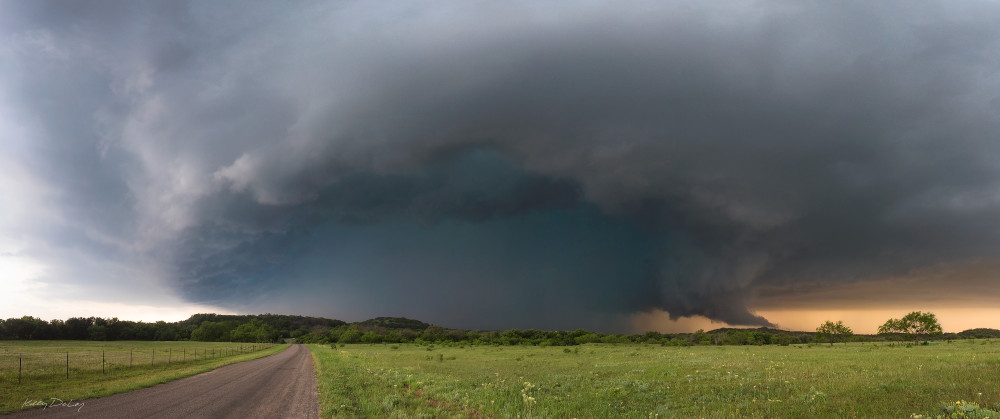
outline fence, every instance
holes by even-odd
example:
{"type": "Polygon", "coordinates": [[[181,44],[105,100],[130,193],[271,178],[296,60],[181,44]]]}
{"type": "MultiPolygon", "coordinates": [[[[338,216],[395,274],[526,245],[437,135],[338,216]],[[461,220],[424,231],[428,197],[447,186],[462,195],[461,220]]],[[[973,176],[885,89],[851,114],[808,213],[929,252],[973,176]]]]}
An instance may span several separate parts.
{"type": "Polygon", "coordinates": [[[231,346],[218,346],[206,348],[187,347],[179,348],[138,348],[130,350],[100,351],[84,351],[0,353],[0,384],[6,385],[63,380],[84,376],[108,376],[132,370],[166,368],[209,360],[235,356],[271,348],[275,344],[265,343],[255,344],[235,344],[231,346]]]}

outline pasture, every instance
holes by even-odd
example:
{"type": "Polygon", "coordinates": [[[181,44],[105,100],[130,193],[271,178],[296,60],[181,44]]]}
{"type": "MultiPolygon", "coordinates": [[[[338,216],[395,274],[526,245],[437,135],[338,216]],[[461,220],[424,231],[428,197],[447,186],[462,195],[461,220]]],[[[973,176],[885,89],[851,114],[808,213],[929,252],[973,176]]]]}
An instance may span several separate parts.
{"type": "Polygon", "coordinates": [[[258,358],[278,352],[288,345],[216,342],[115,341],[111,342],[85,341],[0,341],[0,414],[20,410],[25,400],[47,400],[54,397],[64,400],[98,397],[145,387],[210,370],[224,365],[258,358]]]}
{"type": "Polygon", "coordinates": [[[590,344],[568,347],[503,346],[439,346],[354,344],[344,346],[310,345],[319,370],[320,404],[323,417],[766,417],[909,417],[913,414],[938,414],[943,403],[973,402],[985,408],[1000,408],[1000,340],[967,340],[916,346],[877,344],[762,346],[714,346],[668,347],[634,344],[590,344]]]}

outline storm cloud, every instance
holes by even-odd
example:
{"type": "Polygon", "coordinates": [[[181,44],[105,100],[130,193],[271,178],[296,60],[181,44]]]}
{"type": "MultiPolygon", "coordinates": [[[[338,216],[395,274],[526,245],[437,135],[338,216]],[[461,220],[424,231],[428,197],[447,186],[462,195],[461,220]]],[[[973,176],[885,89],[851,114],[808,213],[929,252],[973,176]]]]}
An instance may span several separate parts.
{"type": "Polygon", "coordinates": [[[0,102],[4,157],[24,175],[4,181],[4,191],[14,191],[45,210],[26,214],[4,198],[4,233],[17,239],[16,251],[50,267],[42,282],[118,284],[133,274],[104,275],[102,270],[141,271],[145,280],[174,290],[187,301],[250,311],[291,311],[353,319],[376,315],[404,315],[455,327],[621,328],[622,316],[657,309],[676,317],[700,315],[733,325],[769,325],[753,311],[759,299],[776,306],[808,289],[883,281],[934,268],[939,293],[985,280],[946,273],[991,264],[1000,245],[1000,129],[1000,6],[989,2],[587,2],[567,3],[381,2],[249,3],[198,2],[8,3],[0,7],[0,102]],[[112,266],[71,278],[77,266],[66,254],[112,266]]]}

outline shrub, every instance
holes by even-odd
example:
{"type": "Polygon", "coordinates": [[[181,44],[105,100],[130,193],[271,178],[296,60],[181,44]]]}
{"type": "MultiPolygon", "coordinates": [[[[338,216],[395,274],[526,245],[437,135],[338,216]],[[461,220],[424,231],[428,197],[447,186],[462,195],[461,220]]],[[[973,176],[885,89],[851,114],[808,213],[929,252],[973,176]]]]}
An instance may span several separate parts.
{"type": "Polygon", "coordinates": [[[668,341],[663,342],[663,346],[691,346],[691,343],[685,340],[679,339],[677,338],[673,338],[668,341]]]}

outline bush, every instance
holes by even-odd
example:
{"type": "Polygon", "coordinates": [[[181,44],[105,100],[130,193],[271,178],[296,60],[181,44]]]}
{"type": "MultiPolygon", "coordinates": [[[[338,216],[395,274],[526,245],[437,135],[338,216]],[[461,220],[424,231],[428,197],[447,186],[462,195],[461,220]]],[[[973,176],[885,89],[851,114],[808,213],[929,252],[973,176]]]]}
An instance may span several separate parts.
{"type": "Polygon", "coordinates": [[[663,342],[663,346],[691,346],[691,343],[685,340],[679,339],[677,338],[673,338],[668,341],[663,342]]]}
{"type": "Polygon", "coordinates": [[[349,329],[340,335],[339,342],[343,344],[348,343],[356,343],[360,341],[362,336],[361,332],[355,329],[349,329]]]}

